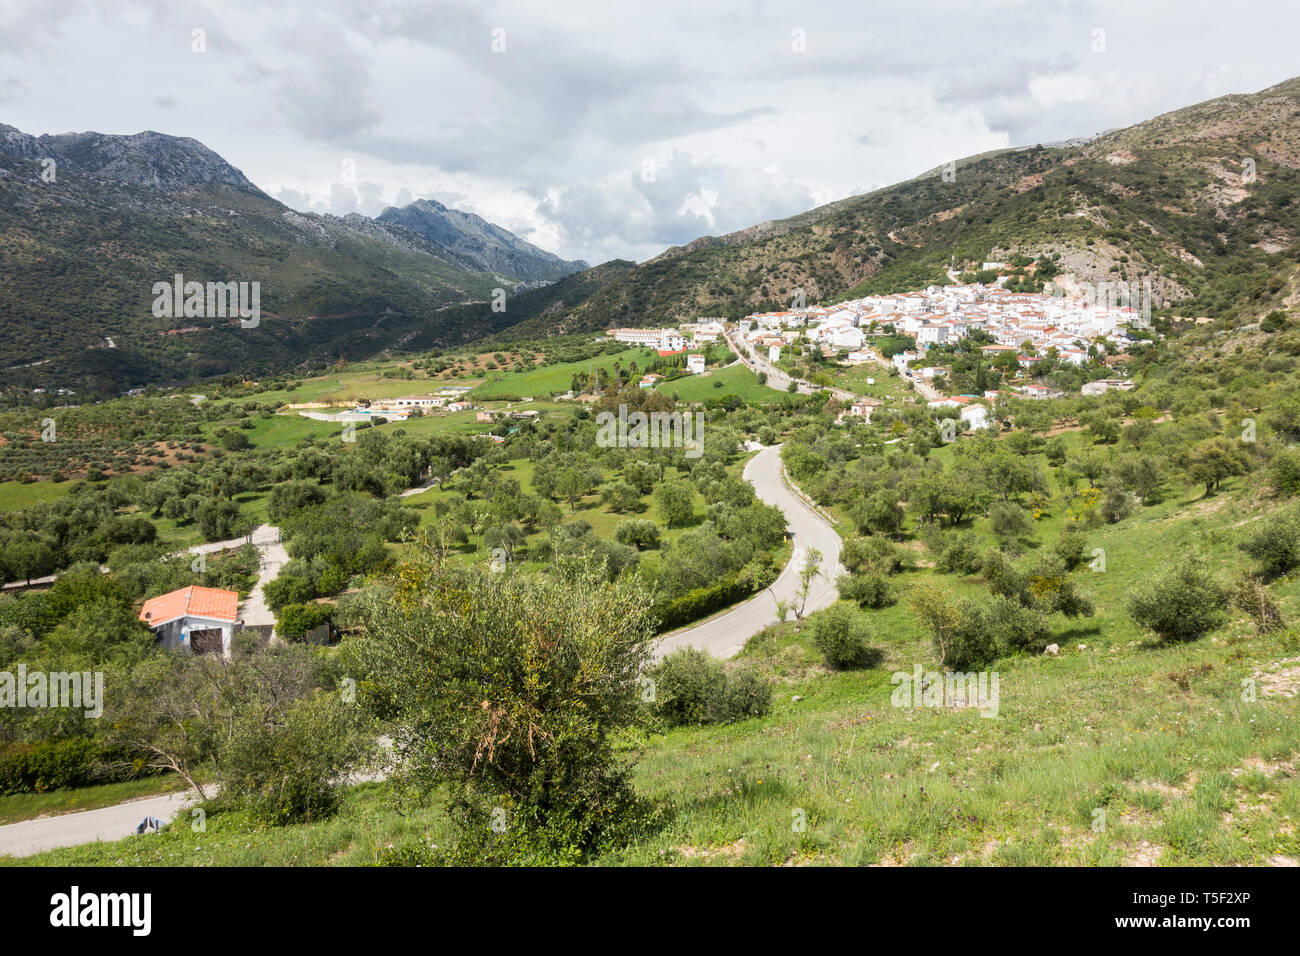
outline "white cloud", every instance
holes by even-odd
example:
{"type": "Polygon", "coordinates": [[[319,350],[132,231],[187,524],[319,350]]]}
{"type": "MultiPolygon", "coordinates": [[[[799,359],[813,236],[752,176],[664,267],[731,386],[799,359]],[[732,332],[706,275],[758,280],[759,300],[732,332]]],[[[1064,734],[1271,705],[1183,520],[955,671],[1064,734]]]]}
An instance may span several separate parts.
{"type": "Polygon", "coordinates": [[[0,36],[0,97],[7,122],[33,133],[91,129],[119,133],[150,129],[196,137],[295,209],[368,213],[427,196],[482,215],[567,258],[644,258],[706,233],[720,234],[915,174],[947,160],[1007,145],[1033,145],[1125,125],[1212,95],[1261,89],[1293,73],[1297,10],[1289,0],[1253,4],[1247,17],[1196,0],[1092,0],[1063,6],[1020,0],[973,0],[957,8],[942,0],[891,5],[714,0],[705,17],[697,0],[612,5],[603,0],[405,2],[332,0],[286,8],[245,0],[210,5],[182,0],[0,0],[8,40],[0,36]],[[192,52],[191,29],[207,30],[207,53],[192,52]],[[808,53],[790,51],[794,28],[806,30],[808,53]],[[507,52],[491,52],[491,30],[506,30],[507,52]],[[1106,30],[1105,52],[1094,52],[1093,30],[1106,30]],[[657,165],[653,182],[639,178],[647,158],[657,165]]]}

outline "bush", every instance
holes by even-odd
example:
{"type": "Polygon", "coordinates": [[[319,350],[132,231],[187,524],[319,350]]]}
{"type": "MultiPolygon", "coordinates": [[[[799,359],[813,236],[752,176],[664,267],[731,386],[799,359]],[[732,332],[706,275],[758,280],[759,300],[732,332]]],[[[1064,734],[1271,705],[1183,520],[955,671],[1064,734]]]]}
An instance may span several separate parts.
{"type": "Polygon", "coordinates": [[[1118,483],[1112,483],[1107,486],[1104,497],[1100,506],[1100,512],[1104,520],[1108,523],[1117,523],[1132,514],[1135,506],[1133,495],[1118,483]]]}
{"type": "Polygon", "coordinates": [[[752,593],[751,580],[739,577],[729,577],[715,585],[693,589],[677,598],[657,603],[654,607],[654,613],[658,620],[657,631],[663,632],[688,624],[733,604],[752,593]]]}
{"type": "Polygon", "coordinates": [[[840,560],[850,572],[856,573],[870,571],[881,574],[892,574],[898,572],[903,565],[904,553],[902,549],[892,542],[882,537],[874,536],[851,536],[845,540],[840,560]]]}
{"type": "Polygon", "coordinates": [[[1203,560],[1194,556],[1158,574],[1153,580],[1131,593],[1128,602],[1128,613],[1140,625],[1152,631],[1163,641],[1186,641],[1204,636],[1222,623],[1229,600],[1229,592],[1212,574],[1203,560]]]}
{"type": "Polygon", "coordinates": [[[1284,626],[1285,621],[1278,604],[1263,583],[1252,577],[1247,577],[1238,582],[1233,589],[1232,598],[1234,605],[1251,616],[1255,623],[1257,633],[1264,634],[1278,631],[1284,626]]]}
{"type": "Polygon", "coordinates": [[[574,863],[611,845],[625,845],[645,823],[645,803],[634,790],[624,736],[644,716],[638,682],[653,647],[649,594],[640,582],[622,578],[612,583],[592,559],[566,560],[557,576],[531,575],[449,563],[435,547],[421,547],[410,551],[394,581],[393,597],[367,604],[363,635],[350,643],[351,667],[370,677],[357,702],[383,720],[396,750],[409,755],[405,777],[419,793],[448,795],[446,809],[457,829],[450,845],[466,862],[499,862],[501,848],[517,861],[555,856],[574,863]],[[509,814],[508,845],[492,825],[497,807],[509,814]]]}
{"type": "Polygon", "coordinates": [[[826,659],[828,664],[836,669],[847,669],[864,666],[874,662],[880,655],[869,647],[870,631],[866,623],[859,614],[846,604],[837,604],[815,616],[811,620],[812,642],[826,659]]]}
{"type": "Polygon", "coordinates": [[[668,726],[709,723],[716,703],[726,692],[726,678],[721,661],[701,649],[684,647],[668,655],[652,669],[651,676],[655,682],[654,709],[668,726]]]}
{"type": "Polygon", "coordinates": [[[1031,534],[1033,529],[1033,521],[1029,514],[1020,506],[1012,502],[997,502],[990,508],[989,517],[992,530],[997,537],[1008,543],[1031,534]]]}
{"type": "Polygon", "coordinates": [[[1293,496],[1300,493],[1300,449],[1288,449],[1282,450],[1275,454],[1270,464],[1269,473],[1270,482],[1274,490],[1278,495],[1293,496]]]}
{"type": "Polygon", "coordinates": [[[668,727],[728,722],[767,715],[771,710],[772,692],[768,681],[752,669],[740,668],[728,673],[721,661],[697,648],[682,648],[665,657],[650,673],[655,682],[654,711],[668,727]]]}
{"type": "Polygon", "coordinates": [[[96,768],[100,750],[94,740],[84,737],[75,737],[62,740],[9,744],[0,749],[0,794],[41,792],[90,784],[96,780],[96,768]]]}
{"type": "Polygon", "coordinates": [[[875,573],[866,573],[842,576],[836,581],[841,599],[855,602],[864,609],[879,609],[894,604],[897,599],[893,589],[884,577],[875,573]]]}
{"type": "Polygon", "coordinates": [[[230,742],[229,761],[232,770],[222,795],[239,799],[256,819],[269,825],[308,823],[333,815],[342,801],[341,789],[337,784],[338,769],[360,761],[367,748],[356,717],[357,709],[343,702],[337,694],[321,692],[293,702],[276,722],[268,722],[258,707],[250,707],[236,720],[230,742]]]}
{"type": "Polygon", "coordinates": [[[1240,546],[1243,551],[1260,562],[1264,573],[1275,575],[1285,574],[1300,565],[1300,523],[1294,513],[1266,517],[1260,525],[1240,546]]]}
{"type": "Polygon", "coordinates": [[[286,605],[277,612],[276,625],[276,633],[280,638],[293,641],[302,640],[308,633],[326,623],[330,620],[333,610],[331,606],[312,603],[286,605]]]}
{"type": "Polygon", "coordinates": [[[1086,548],[1085,540],[1083,534],[1077,530],[1067,527],[1061,533],[1053,547],[1053,552],[1062,562],[1067,570],[1073,571],[1083,560],[1086,548]]]}
{"type": "MultiPolygon", "coordinates": [[[[987,634],[995,658],[1002,650],[1040,650],[1047,645],[1050,632],[1043,612],[1037,608],[1025,607],[1008,598],[995,595],[987,607],[976,612],[968,626],[974,631],[982,631],[987,634]]],[[[975,646],[974,637],[968,636],[966,646],[971,648],[975,646]]]]}
{"type": "Polygon", "coordinates": [[[660,542],[660,530],[654,522],[647,519],[634,519],[625,520],[619,523],[614,534],[616,541],[622,544],[633,546],[640,550],[658,547],[660,542]]]}
{"type": "MultiPolygon", "coordinates": [[[[996,659],[1000,650],[998,642],[989,625],[989,616],[972,600],[957,600],[947,586],[930,583],[916,586],[912,592],[911,603],[922,626],[928,630],[942,666],[962,670],[979,669],[996,659]]],[[[1012,622],[1002,627],[1005,631],[1018,624],[1020,619],[1011,619],[1009,612],[1000,604],[996,613],[1012,622]]]]}
{"type": "Polygon", "coordinates": [[[748,668],[740,668],[728,674],[721,715],[721,722],[732,722],[743,719],[763,717],[770,713],[772,704],[772,690],[770,682],[755,670],[748,668]]]}
{"type": "Polygon", "coordinates": [[[936,569],[943,573],[974,574],[981,566],[981,556],[971,535],[953,535],[941,547],[936,564],[936,569]]]}

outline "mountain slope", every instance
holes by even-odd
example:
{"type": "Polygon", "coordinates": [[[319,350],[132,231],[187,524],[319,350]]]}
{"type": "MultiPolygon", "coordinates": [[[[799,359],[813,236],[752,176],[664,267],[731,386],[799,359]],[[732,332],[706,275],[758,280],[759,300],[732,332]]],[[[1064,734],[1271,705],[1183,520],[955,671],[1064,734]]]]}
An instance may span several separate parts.
{"type": "Polygon", "coordinates": [[[528,243],[502,228],[486,221],[475,215],[451,209],[433,200],[419,200],[401,208],[389,207],[377,217],[377,222],[402,226],[468,262],[471,268],[487,271],[497,271],[531,282],[547,282],[556,280],[588,267],[585,262],[563,260],[528,243]]]}
{"type": "Polygon", "coordinates": [[[535,283],[499,269],[479,269],[474,258],[443,247],[401,226],[354,215],[340,218],[296,213],[258,190],[243,174],[197,141],[147,133],[121,137],[89,133],[34,137],[0,126],[0,385],[19,389],[68,387],[84,395],[235,371],[251,377],[280,368],[372,355],[390,348],[425,348],[483,336],[504,325],[504,317],[487,311],[464,328],[465,316],[439,315],[443,306],[489,298],[497,287],[509,291],[535,283]],[[153,285],[181,273],[187,281],[260,283],[262,320],[258,328],[243,328],[237,320],[213,316],[155,318],[153,285]]]}
{"type": "Polygon", "coordinates": [[[833,203],[791,218],[672,248],[553,316],[553,325],[566,331],[596,331],[613,325],[670,323],[707,315],[739,316],[755,310],[785,307],[799,288],[810,302],[836,300],[868,292],[897,291],[945,281],[945,267],[1004,258],[1012,253],[1058,255],[1065,283],[1150,279],[1156,303],[1189,315],[1249,318],[1280,304],[1293,288],[1300,219],[1300,80],[1294,79],[1256,94],[1223,97],[1063,147],[1004,150],[958,161],[954,181],[945,181],[937,169],[896,185],[833,203]],[[1242,182],[1247,159],[1254,161],[1254,181],[1242,182]]]}

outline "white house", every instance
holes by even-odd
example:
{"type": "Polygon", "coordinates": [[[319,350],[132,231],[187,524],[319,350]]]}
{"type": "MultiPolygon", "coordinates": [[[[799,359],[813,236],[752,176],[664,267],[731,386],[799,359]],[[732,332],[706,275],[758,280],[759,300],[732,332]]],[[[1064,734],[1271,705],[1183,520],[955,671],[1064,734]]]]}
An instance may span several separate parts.
{"type": "Polygon", "coordinates": [[[701,354],[692,354],[687,356],[687,364],[686,362],[687,371],[693,374],[702,374],[705,370],[705,356],[701,354]]]}
{"type": "Polygon", "coordinates": [[[716,342],[723,334],[723,328],[721,324],[711,322],[709,323],[702,323],[695,328],[692,334],[692,339],[694,344],[709,343],[716,342]]]}
{"type": "Polygon", "coordinates": [[[917,344],[941,344],[947,341],[950,329],[947,325],[936,323],[922,323],[916,330],[917,344]]]}
{"type": "Polygon", "coordinates": [[[1099,395],[1111,390],[1128,391],[1134,388],[1135,383],[1129,380],[1121,379],[1102,379],[1083,384],[1080,391],[1084,395],[1099,395]]]}
{"type": "Polygon", "coordinates": [[[973,404],[962,408],[959,414],[962,421],[970,430],[984,429],[990,427],[990,421],[988,415],[988,410],[983,404],[973,404]]]}
{"type": "Polygon", "coordinates": [[[864,343],[864,334],[859,328],[851,327],[833,328],[827,337],[828,342],[837,348],[842,348],[856,349],[861,348],[864,343]]]}
{"type": "Polygon", "coordinates": [[[780,361],[781,351],[781,346],[770,346],[768,350],[768,359],[770,363],[775,364],[780,361]]]}
{"type": "Polygon", "coordinates": [[[145,601],[138,618],[152,629],[162,646],[169,649],[186,649],[196,653],[219,653],[229,656],[232,637],[238,623],[238,592],[198,586],[188,586],[145,601]]]}

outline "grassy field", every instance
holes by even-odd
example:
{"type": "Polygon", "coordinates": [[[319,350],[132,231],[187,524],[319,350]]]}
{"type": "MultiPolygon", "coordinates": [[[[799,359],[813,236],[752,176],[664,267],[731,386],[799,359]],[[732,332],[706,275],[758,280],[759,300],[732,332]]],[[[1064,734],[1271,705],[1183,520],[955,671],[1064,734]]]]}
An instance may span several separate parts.
{"type": "MultiPolygon", "coordinates": [[[[1265,864],[1300,859],[1294,820],[1300,812],[1300,781],[1295,772],[1300,716],[1284,690],[1296,684],[1300,649],[1294,638],[1256,638],[1240,623],[1197,645],[1159,649],[1119,628],[1068,644],[1060,657],[1021,657],[1001,662],[998,716],[986,719],[970,709],[892,707],[890,674],[932,661],[930,647],[912,629],[881,621],[878,633],[885,660],[873,670],[828,674],[792,624],[776,628],[752,644],[746,656],[779,681],[772,715],[719,728],[688,728],[648,737],[638,749],[637,786],[667,809],[667,825],[632,846],[601,857],[602,865],[682,865],[779,864],[980,865],[1265,864]],[[1258,700],[1242,702],[1241,680],[1259,680],[1258,700]]],[[[351,865],[375,862],[387,846],[418,840],[437,843],[448,838],[447,822],[438,808],[401,805],[381,784],[351,790],[338,817],[319,824],[263,830],[238,812],[214,813],[199,840],[184,826],[160,835],[52,851],[21,862],[46,865],[351,865]]]]}
{"type": "Polygon", "coordinates": [[[391,398],[412,394],[430,394],[448,384],[467,385],[475,384],[476,380],[443,381],[429,376],[422,370],[412,370],[412,378],[401,378],[384,372],[412,368],[409,362],[392,363],[368,363],[351,367],[346,370],[304,380],[301,384],[290,390],[274,390],[257,393],[251,397],[263,402],[296,403],[318,402],[341,405],[352,404],[361,399],[391,398]]]}
{"type": "Polygon", "coordinates": [[[741,364],[713,370],[704,375],[682,377],[656,386],[656,390],[684,402],[703,402],[709,399],[730,394],[736,395],[746,402],[757,403],[766,403],[780,400],[782,393],[759,382],[757,375],[741,364]]]}
{"type": "Polygon", "coordinates": [[[21,510],[37,504],[54,501],[70,493],[79,482],[74,480],[67,480],[59,482],[44,480],[32,482],[6,481],[0,483],[0,511],[21,510]]]}
{"type": "Polygon", "coordinates": [[[634,348],[616,353],[577,362],[551,364],[521,372],[494,373],[471,393],[471,399],[480,400],[506,395],[517,395],[523,397],[547,397],[570,391],[573,375],[580,372],[593,372],[599,368],[612,370],[616,362],[625,368],[635,361],[640,369],[646,369],[658,356],[654,349],[634,348]]]}

